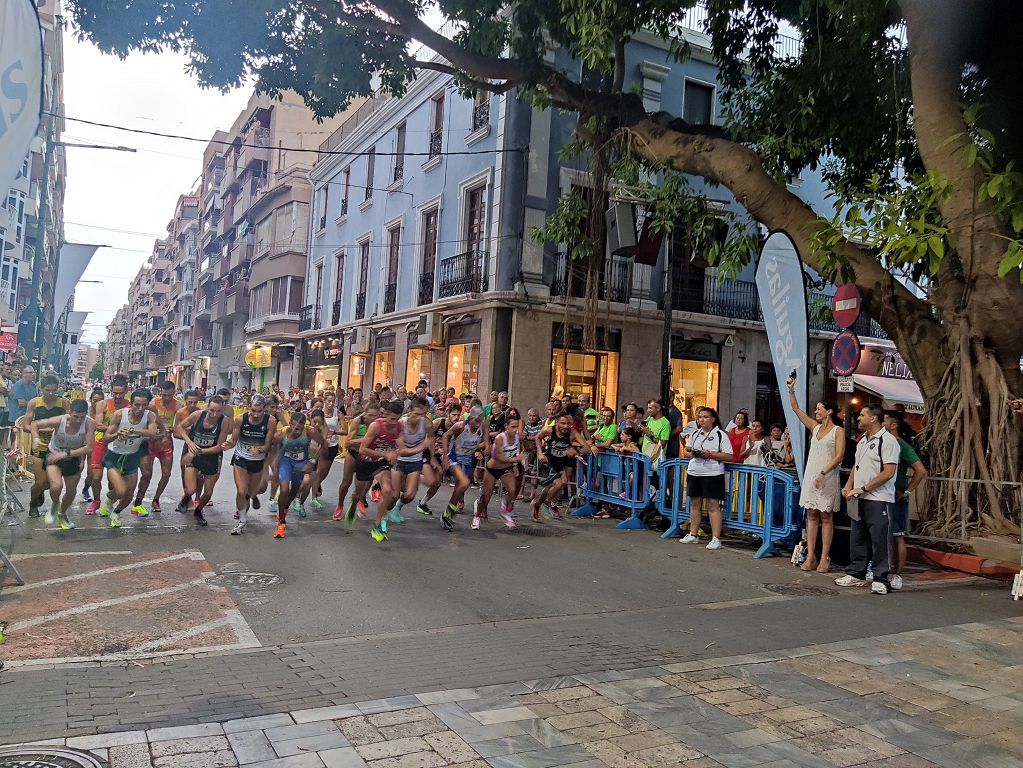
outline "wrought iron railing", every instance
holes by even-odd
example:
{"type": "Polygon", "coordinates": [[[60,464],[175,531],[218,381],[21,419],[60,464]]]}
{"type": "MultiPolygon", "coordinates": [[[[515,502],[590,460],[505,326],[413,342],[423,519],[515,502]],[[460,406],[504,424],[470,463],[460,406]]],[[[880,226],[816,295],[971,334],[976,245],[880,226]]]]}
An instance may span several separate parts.
{"type": "MultiPolygon", "coordinates": [[[[628,263],[622,260],[614,259],[602,265],[597,278],[597,299],[621,303],[628,303],[631,296],[631,277],[628,263]]],[[[554,278],[551,285],[551,295],[584,298],[586,294],[587,269],[585,263],[571,260],[566,253],[558,253],[554,278]]]]}
{"type": "Polygon", "coordinates": [[[299,312],[298,331],[301,332],[311,330],[313,326],[313,305],[308,305],[301,308],[299,312]]]}
{"type": "Polygon", "coordinates": [[[489,94],[486,94],[487,98],[474,106],[472,114],[472,131],[478,130],[489,125],[490,115],[490,103],[489,94]]]}
{"type": "Polygon", "coordinates": [[[397,283],[395,282],[387,285],[385,289],[384,306],[384,312],[387,313],[392,312],[396,309],[397,287],[397,283]]]}
{"type": "Polygon", "coordinates": [[[420,306],[432,303],[434,299],[435,279],[435,273],[432,271],[421,273],[419,281],[418,300],[418,305],[420,306]]]}
{"type": "Polygon", "coordinates": [[[348,206],[349,202],[347,197],[341,200],[338,217],[339,218],[346,216],[348,212],[348,206]]]}
{"type": "Polygon", "coordinates": [[[366,303],[367,295],[364,290],[357,295],[355,313],[356,319],[361,319],[365,318],[366,312],[366,303]]]}
{"type": "Polygon", "coordinates": [[[393,181],[397,182],[403,179],[404,162],[401,160],[395,162],[393,177],[393,181]]]}
{"type": "Polygon", "coordinates": [[[443,137],[443,130],[438,130],[431,133],[429,139],[429,157],[432,158],[440,155],[442,151],[443,137]]]}
{"type": "Polygon", "coordinates": [[[470,293],[481,293],[487,290],[487,255],[485,251],[477,250],[472,250],[443,259],[440,261],[439,297],[444,298],[470,293]]]}

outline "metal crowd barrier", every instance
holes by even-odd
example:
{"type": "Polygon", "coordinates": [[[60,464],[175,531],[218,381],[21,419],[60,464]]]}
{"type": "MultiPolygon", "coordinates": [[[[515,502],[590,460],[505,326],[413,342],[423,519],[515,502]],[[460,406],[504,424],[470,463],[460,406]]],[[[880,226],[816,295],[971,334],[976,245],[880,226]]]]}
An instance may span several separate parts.
{"type": "Polygon", "coordinates": [[[573,517],[592,517],[594,513],[593,502],[603,502],[630,510],[631,516],[617,525],[617,529],[647,529],[639,514],[651,501],[650,491],[652,470],[650,457],[640,453],[620,454],[614,451],[602,450],[598,454],[580,458],[577,464],[577,481],[580,493],[587,502],[571,513],[573,517]]]}
{"type": "MultiPolygon", "coordinates": [[[[789,474],[775,468],[726,463],[726,498],[722,507],[724,527],[753,533],[761,538],[762,544],[756,554],[757,559],[772,553],[773,543],[798,529],[798,508],[794,496],[796,484],[789,474]]],[[[685,492],[688,459],[671,459],[660,462],[658,469],[660,480],[657,498],[658,511],[672,523],[662,539],[680,535],[682,524],[690,520],[690,504],[685,492]]]]}

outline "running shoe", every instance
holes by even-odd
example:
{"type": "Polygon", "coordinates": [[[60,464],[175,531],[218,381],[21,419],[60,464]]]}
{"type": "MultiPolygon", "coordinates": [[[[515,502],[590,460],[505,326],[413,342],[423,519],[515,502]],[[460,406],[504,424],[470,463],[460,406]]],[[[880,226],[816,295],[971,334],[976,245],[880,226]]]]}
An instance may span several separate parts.
{"type": "Polygon", "coordinates": [[[473,503],[473,516],[477,518],[481,516],[480,509],[480,505],[481,497],[477,496],[473,503]]]}
{"type": "Polygon", "coordinates": [[[113,512],[115,513],[109,513],[110,519],[110,528],[121,528],[122,526],[121,518],[120,513],[113,512]]]}
{"type": "Polygon", "coordinates": [[[427,504],[424,502],[418,504],[416,508],[418,513],[424,516],[432,516],[433,514],[427,504]]]}
{"type": "Polygon", "coordinates": [[[152,503],[151,508],[153,513],[161,513],[161,505],[159,499],[154,499],[152,503]]]}
{"type": "Polygon", "coordinates": [[[314,510],[320,510],[323,506],[322,502],[320,501],[318,497],[314,496],[310,502],[311,506],[314,510]]]}
{"type": "Polygon", "coordinates": [[[368,506],[364,498],[357,503],[357,513],[360,520],[367,514],[368,510],[368,506]]]}
{"type": "Polygon", "coordinates": [[[377,542],[382,542],[387,539],[387,535],[386,530],[381,528],[373,527],[370,532],[373,539],[377,542]]]}
{"type": "Polygon", "coordinates": [[[707,544],[706,549],[710,550],[714,550],[721,549],[722,545],[720,541],[717,537],[712,537],[709,543],[707,544]]]}
{"type": "Polygon", "coordinates": [[[382,496],[382,491],[378,485],[374,485],[369,492],[370,500],[375,503],[379,501],[382,496]]]}
{"type": "Polygon", "coordinates": [[[386,535],[388,532],[388,523],[386,515],[381,521],[379,525],[380,530],[386,535]]]}
{"type": "Polygon", "coordinates": [[[397,524],[401,524],[405,522],[405,521],[397,505],[389,511],[387,515],[387,519],[391,522],[397,524]]]}
{"type": "Polygon", "coordinates": [[[40,517],[40,510],[35,506],[30,506],[28,514],[29,518],[36,518],[40,517]]]}
{"type": "Polygon", "coordinates": [[[550,513],[552,518],[557,519],[562,519],[562,515],[560,509],[557,505],[553,505],[555,506],[550,507],[550,513]]]}
{"type": "Polygon", "coordinates": [[[445,530],[450,531],[454,531],[454,526],[452,520],[453,509],[451,505],[447,505],[442,515],[442,523],[445,530]]]}
{"type": "Polygon", "coordinates": [[[56,521],[56,517],[59,510],[59,502],[53,502],[45,515],[44,522],[47,525],[53,525],[56,521]]]}
{"type": "Polygon", "coordinates": [[[257,510],[261,508],[261,503],[258,495],[253,495],[251,499],[252,508],[257,510]]]}
{"type": "Polygon", "coordinates": [[[279,506],[278,501],[275,496],[271,501],[269,507],[269,512],[272,514],[276,514],[279,510],[279,506]]]}
{"type": "Polygon", "coordinates": [[[471,526],[472,530],[479,530],[481,525],[481,520],[478,515],[474,515],[471,522],[471,526]]]}
{"type": "Polygon", "coordinates": [[[131,508],[131,513],[136,515],[140,517],[146,517],[149,513],[143,504],[138,503],[131,508]]]}
{"type": "Polygon", "coordinates": [[[108,506],[110,500],[105,496],[99,508],[99,515],[103,517],[108,517],[112,514],[108,506]]]}
{"type": "Polygon", "coordinates": [[[699,538],[695,535],[690,532],[680,539],[680,543],[685,544],[694,544],[699,542],[699,538]]]}
{"type": "Polygon", "coordinates": [[[344,519],[345,526],[350,529],[354,528],[357,520],[356,512],[354,506],[350,506],[345,514],[344,519]]]}
{"type": "Polygon", "coordinates": [[[194,517],[195,521],[200,527],[204,527],[208,525],[208,523],[201,511],[202,510],[196,509],[194,513],[194,517]]]}
{"type": "Polygon", "coordinates": [[[245,527],[245,523],[240,522],[230,531],[230,535],[241,535],[245,527]]]}
{"type": "Polygon", "coordinates": [[[555,516],[550,506],[545,503],[540,503],[539,509],[541,516],[546,519],[551,519],[555,516]]]}
{"type": "Polygon", "coordinates": [[[86,508],[85,513],[86,515],[91,516],[95,515],[100,508],[101,501],[95,500],[86,508]]]}
{"type": "Polygon", "coordinates": [[[188,506],[188,499],[182,498],[178,503],[175,508],[176,511],[180,513],[186,513],[188,506]]]}
{"type": "Polygon", "coordinates": [[[304,505],[301,501],[297,501],[297,507],[293,503],[292,507],[302,519],[307,516],[307,512],[304,505]]]}
{"type": "Polygon", "coordinates": [[[282,523],[279,523],[273,535],[273,537],[277,539],[281,539],[285,538],[286,528],[286,524],[282,523]]]}
{"type": "Polygon", "coordinates": [[[506,527],[512,529],[516,528],[516,523],[513,514],[513,506],[505,506],[499,511],[506,527]]]}
{"type": "Polygon", "coordinates": [[[82,500],[88,502],[92,502],[91,490],[87,487],[82,493],[82,500]]]}
{"type": "Polygon", "coordinates": [[[57,515],[57,521],[59,525],[62,530],[71,530],[75,528],[74,524],[65,514],[61,513],[57,515]]]}
{"type": "Polygon", "coordinates": [[[333,514],[332,519],[335,521],[340,521],[344,516],[344,511],[343,507],[340,503],[336,508],[333,514]]]}

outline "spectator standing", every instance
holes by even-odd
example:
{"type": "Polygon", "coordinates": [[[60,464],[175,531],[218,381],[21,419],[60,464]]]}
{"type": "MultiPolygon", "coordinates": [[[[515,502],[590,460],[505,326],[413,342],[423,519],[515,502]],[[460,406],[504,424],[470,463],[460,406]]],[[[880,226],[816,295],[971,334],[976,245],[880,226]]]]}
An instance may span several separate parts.
{"type": "Polygon", "coordinates": [[[868,563],[873,562],[874,580],[870,590],[875,594],[886,595],[890,589],[890,521],[891,507],[895,500],[895,478],[899,461],[900,447],[896,438],[883,428],[883,409],[876,405],[868,405],[859,412],[858,425],[864,433],[856,447],[854,466],[843,490],[851,520],[850,543],[850,562],[846,569],[846,575],[835,580],[836,585],[845,587],[865,585],[868,563]]]}
{"type": "Polygon", "coordinates": [[[909,507],[909,498],[915,489],[923,482],[927,475],[927,469],[915,450],[902,434],[906,426],[901,413],[897,411],[885,411],[883,422],[885,429],[897,438],[900,448],[899,462],[895,480],[895,501],[893,505],[890,524],[893,543],[894,561],[891,566],[890,584],[893,590],[900,590],[903,585],[902,573],[906,560],[906,545],[905,538],[908,531],[909,507]],[[911,480],[908,473],[912,471],[911,480]]]}
{"type": "MultiPolygon", "coordinates": [[[[643,435],[642,448],[643,452],[651,458],[651,470],[656,470],[659,459],[664,455],[671,435],[671,423],[664,415],[659,401],[651,399],[647,405],[647,411],[648,417],[644,423],[636,425],[643,435]]],[[[653,475],[652,480],[657,476],[653,475]]]]}
{"type": "Polygon", "coordinates": [[[730,438],[720,427],[720,419],[714,409],[704,407],[697,410],[698,429],[687,442],[685,456],[690,459],[687,470],[686,491],[690,505],[690,532],[681,539],[681,543],[694,544],[699,542],[699,533],[704,502],[711,522],[712,537],[706,549],[716,550],[721,548],[720,537],[723,523],[721,505],[725,497],[725,462],[732,459],[730,438]]]}
{"type": "Polygon", "coordinates": [[[22,371],[21,378],[13,385],[9,399],[8,417],[12,425],[25,414],[28,403],[39,394],[35,379],[35,371],[33,367],[27,365],[22,371]]]}
{"type": "Polygon", "coordinates": [[[0,370],[0,449],[5,449],[10,445],[9,441],[10,429],[7,429],[11,423],[9,418],[8,399],[11,393],[10,389],[12,384],[7,377],[7,369],[4,368],[0,370]]]}
{"type": "Polygon", "coordinates": [[[749,419],[748,414],[741,409],[736,415],[734,419],[734,426],[727,431],[731,442],[734,461],[739,461],[742,453],[742,447],[744,442],[750,431],[749,419]]]}
{"type": "Polygon", "coordinates": [[[582,412],[588,434],[592,436],[598,426],[599,414],[597,410],[592,407],[589,394],[583,393],[577,397],[577,403],[582,412]]]}
{"type": "Polygon", "coordinates": [[[750,429],[745,438],[739,456],[736,458],[741,460],[743,464],[751,466],[764,466],[764,453],[765,435],[763,422],[759,419],[755,419],[751,422],[750,429]]]}
{"type": "Polygon", "coordinates": [[[678,408],[675,403],[676,393],[675,389],[669,389],[669,398],[665,412],[665,415],[669,422],[671,427],[670,437],[666,449],[666,458],[671,459],[679,458],[681,455],[681,435],[685,426],[683,413],[678,408]]]}
{"type": "Polygon", "coordinates": [[[840,509],[840,469],[845,450],[845,434],[836,403],[828,401],[817,402],[812,418],[799,407],[795,394],[795,379],[789,378],[788,385],[791,407],[799,420],[811,433],[809,452],[800,493],[799,504],[806,512],[807,555],[800,569],[806,572],[815,569],[820,573],[827,573],[830,569],[830,550],[834,533],[833,513],[840,509]],[[819,561],[816,555],[816,546],[818,530],[821,536],[821,547],[819,561]]]}

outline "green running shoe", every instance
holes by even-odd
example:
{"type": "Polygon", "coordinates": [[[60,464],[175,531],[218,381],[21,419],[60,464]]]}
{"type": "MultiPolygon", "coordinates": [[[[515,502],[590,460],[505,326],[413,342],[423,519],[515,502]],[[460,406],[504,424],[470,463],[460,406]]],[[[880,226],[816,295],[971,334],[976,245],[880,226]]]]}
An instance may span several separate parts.
{"type": "Polygon", "coordinates": [[[391,522],[396,524],[400,524],[404,523],[404,519],[398,507],[396,506],[390,510],[386,518],[391,522]]]}
{"type": "Polygon", "coordinates": [[[370,532],[373,539],[377,542],[382,542],[386,540],[387,536],[386,531],[375,527],[370,532]]]}

